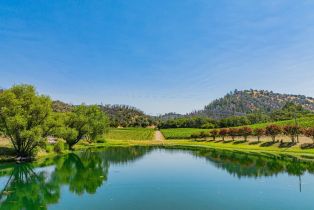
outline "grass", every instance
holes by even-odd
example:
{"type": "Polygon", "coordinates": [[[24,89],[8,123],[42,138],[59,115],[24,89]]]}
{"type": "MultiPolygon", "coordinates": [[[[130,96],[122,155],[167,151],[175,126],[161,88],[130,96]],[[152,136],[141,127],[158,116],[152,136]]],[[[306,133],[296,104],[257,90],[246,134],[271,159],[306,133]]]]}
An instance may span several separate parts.
{"type": "MultiPolygon", "coordinates": [[[[265,138],[262,142],[257,142],[255,138],[251,138],[248,142],[238,138],[236,141],[231,141],[227,138],[223,143],[219,137],[216,141],[210,140],[198,140],[198,141],[187,139],[177,139],[158,141],[153,140],[154,133],[154,129],[136,128],[122,128],[120,129],[111,129],[106,136],[106,141],[102,143],[89,143],[85,141],[80,142],[73,148],[77,151],[91,148],[100,150],[107,147],[117,147],[140,146],[155,146],[180,149],[184,148],[189,149],[200,149],[198,148],[218,149],[234,151],[241,151],[257,153],[267,153],[279,155],[282,154],[292,155],[298,157],[306,157],[309,159],[314,157],[314,148],[308,147],[305,149],[300,148],[300,145],[289,145],[289,139],[283,139],[283,143],[278,142],[274,143],[270,143],[270,139],[265,138]]],[[[0,140],[0,161],[14,160],[14,154],[11,154],[12,147],[8,139],[2,138],[0,140]]],[[[37,159],[59,155],[52,150],[47,151],[41,150],[37,155],[37,159]]],[[[175,134],[179,132],[183,133],[185,135],[192,131],[194,132],[202,129],[167,129],[167,131],[173,130],[175,134]]],[[[63,155],[74,151],[64,150],[63,155]]],[[[278,137],[279,141],[283,137],[278,137]]],[[[311,140],[309,144],[313,145],[311,140]]]]}
{"type": "MultiPolygon", "coordinates": [[[[295,121],[294,119],[292,120],[287,120],[274,122],[262,123],[257,124],[249,125],[249,127],[254,128],[264,128],[268,125],[271,124],[275,124],[280,126],[291,125],[295,125],[295,121]]],[[[299,118],[297,120],[298,125],[301,127],[310,127],[314,126],[314,117],[312,116],[309,117],[299,118]]]]}
{"type": "MultiPolygon", "coordinates": [[[[189,128],[188,128],[173,128],[169,129],[161,129],[161,133],[162,132],[166,139],[189,139],[192,133],[198,133],[202,131],[210,131],[210,129],[189,128]]],[[[293,125],[295,124],[295,120],[286,120],[284,121],[272,122],[255,124],[253,125],[248,125],[248,127],[255,128],[265,128],[267,125],[274,124],[281,126],[289,125],[293,125]]],[[[311,117],[306,117],[297,119],[298,125],[302,127],[310,127],[314,126],[314,116],[309,116],[311,117]]]]}
{"type": "Polygon", "coordinates": [[[210,131],[210,129],[206,129],[192,128],[173,128],[169,129],[162,129],[160,130],[166,139],[189,139],[192,133],[198,133],[202,131],[210,131]]]}
{"type": "Polygon", "coordinates": [[[154,129],[144,128],[111,128],[107,134],[105,135],[106,137],[106,139],[113,140],[152,140],[154,136],[154,129]]]}

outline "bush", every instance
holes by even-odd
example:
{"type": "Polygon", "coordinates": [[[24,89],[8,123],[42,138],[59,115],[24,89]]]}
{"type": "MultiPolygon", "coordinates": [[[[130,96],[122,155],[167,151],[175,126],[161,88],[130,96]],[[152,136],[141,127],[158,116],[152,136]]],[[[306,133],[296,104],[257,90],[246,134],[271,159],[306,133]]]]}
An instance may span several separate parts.
{"type": "Polygon", "coordinates": [[[47,149],[47,145],[48,145],[47,139],[43,139],[45,140],[39,142],[38,145],[40,148],[46,150],[47,149]]]}
{"type": "Polygon", "coordinates": [[[64,151],[64,142],[60,141],[56,141],[58,142],[54,145],[54,149],[53,147],[54,152],[58,153],[62,153],[60,152],[64,151]]]}

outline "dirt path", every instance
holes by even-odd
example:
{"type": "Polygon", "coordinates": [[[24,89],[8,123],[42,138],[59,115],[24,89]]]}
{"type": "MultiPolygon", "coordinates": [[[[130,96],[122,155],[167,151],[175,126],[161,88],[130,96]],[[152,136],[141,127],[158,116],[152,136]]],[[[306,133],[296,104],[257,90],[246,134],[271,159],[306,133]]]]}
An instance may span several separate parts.
{"type": "Polygon", "coordinates": [[[158,130],[156,131],[155,132],[155,138],[154,139],[158,141],[164,141],[165,139],[162,133],[158,130]]]}

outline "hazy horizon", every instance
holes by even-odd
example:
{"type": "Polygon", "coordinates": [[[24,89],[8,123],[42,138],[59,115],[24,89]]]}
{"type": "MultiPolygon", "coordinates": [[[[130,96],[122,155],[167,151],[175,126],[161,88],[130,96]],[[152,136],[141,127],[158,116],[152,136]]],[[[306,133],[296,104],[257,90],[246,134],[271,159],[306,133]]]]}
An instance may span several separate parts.
{"type": "Polygon", "coordinates": [[[112,0],[96,1],[19,1],[0,1],[0,87],[7,88],[14,84],[26,83],[34,85],[39,93],[51,96],[53,99],[75,104],[85,103],[90,104],[124,104],[133,106],[153,115],[174,112],[182,114],[201,109],[207,104],[233,90],[262,89],[278,93],[297,94],[313,97],[314,83],[314,2],[306,1],[281,0],[275,2],[270,0],[258,1],[197,0],[151,1],[144,0],[132,1],[112,0]]]}

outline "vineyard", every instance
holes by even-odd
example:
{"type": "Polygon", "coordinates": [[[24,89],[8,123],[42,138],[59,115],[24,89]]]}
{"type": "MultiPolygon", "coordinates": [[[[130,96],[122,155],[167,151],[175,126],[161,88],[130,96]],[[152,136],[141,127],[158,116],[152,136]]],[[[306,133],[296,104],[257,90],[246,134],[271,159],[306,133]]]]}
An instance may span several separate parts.
{"type": "Polygon", "coordinates": [[[154,129],[142,128],[111,128],[106,135],[106,139],[115,140],[152,140],[154,135],[154,129]]]}
{"type": "MultiPolygon", "coordinates": [[[[170,129],[161,129],[161,131],[167,140],[168,139],[188,139],[190,138],[192,134],[202,132],[202,131],[206,132],[211,130],[212,129],[208,129],[188,128],[172,128],[170,129]]],[[[295,120],[284,120],[286,121],[281,121],[269,123],[262,123],[250,125],[247,126],[253,129],[258,128],[265,128],[268,126],[266,125],[274,124],[280,126],[290,125],[294,125],[295,124],[295,120]]],[[[314,125],[314,117],[312,116],[310,117],[306,117],[297,119],[297,122],[300,127],[305,127],[303,128],[309,127],[313,127],[314,125]]]]}

